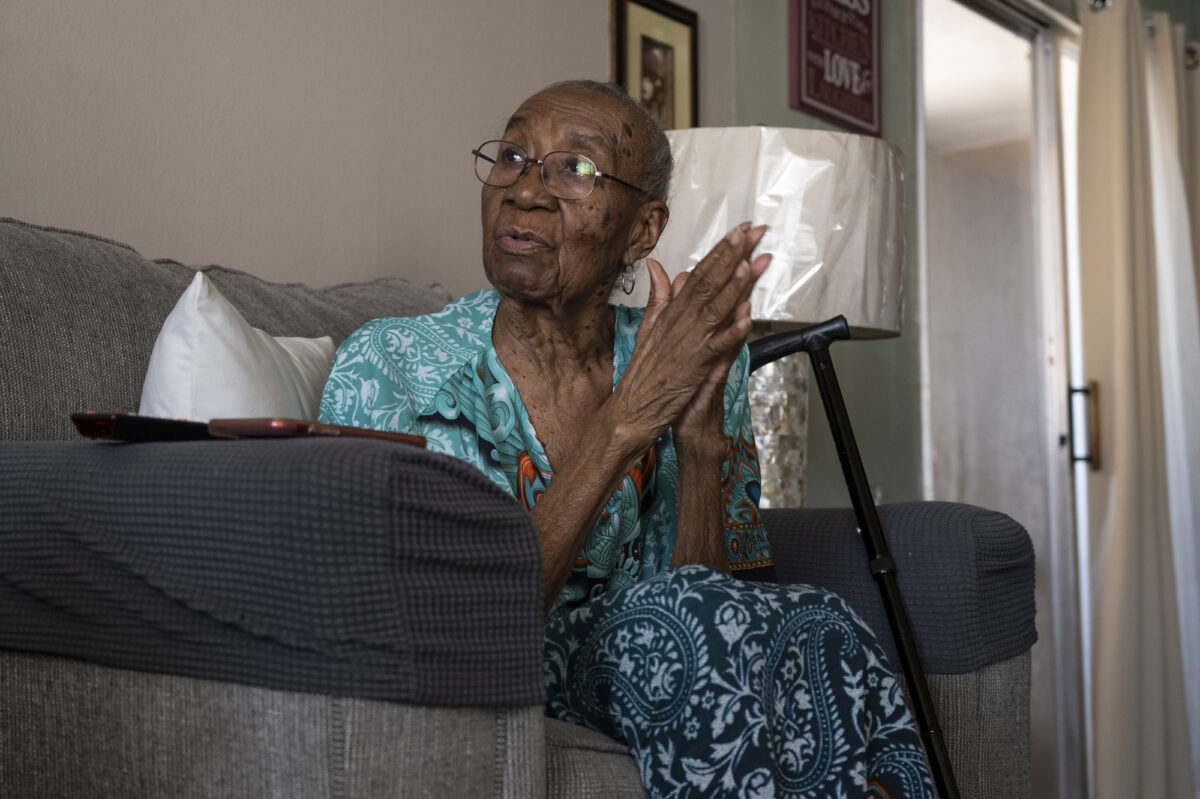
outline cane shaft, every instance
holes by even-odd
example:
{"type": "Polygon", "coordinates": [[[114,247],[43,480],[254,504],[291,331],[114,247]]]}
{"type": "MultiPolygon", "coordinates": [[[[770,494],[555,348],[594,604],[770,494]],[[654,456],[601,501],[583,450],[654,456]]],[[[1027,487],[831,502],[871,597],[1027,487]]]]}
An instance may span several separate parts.
{"type": "Polygon", "coordinates": [[[884,606],[898,651],[912,702],[914,716],[925,748],[936,789],[941,799],[958,799],[959,793],[936,713],[921,664],[910,622],[898,586],[895,564],[891,556],[857,446],[828,349],[829,340],[818,340],[808,351],[860,530],[867,548],[871,571],[879,587],[884,606]]]}

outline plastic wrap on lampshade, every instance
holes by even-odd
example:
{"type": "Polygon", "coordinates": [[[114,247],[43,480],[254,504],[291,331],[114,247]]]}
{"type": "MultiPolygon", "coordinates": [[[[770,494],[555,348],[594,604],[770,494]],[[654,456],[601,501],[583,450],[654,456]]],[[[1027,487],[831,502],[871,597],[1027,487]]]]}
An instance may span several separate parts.
{"type": "MultiPolygon", "coordinates": [[[[838,132],[786,128],[736,127],[668,131],[676,161],[669,204],[670,219],[653,255],[673,275],[692,268],[734,225],[746,220],[770,226],[758,251],[773,253],[772,265],[758,283],[752,297],[752,315],[756,320],[807,325],[843,314],[857,337],[896,335],[901,329],[903,240],[901,160],[896,149],[878,138],[838,132]]],[[[638,294],[613,296],[618,303],[645,304],[647,279],[642,278],[638,294]]]]}

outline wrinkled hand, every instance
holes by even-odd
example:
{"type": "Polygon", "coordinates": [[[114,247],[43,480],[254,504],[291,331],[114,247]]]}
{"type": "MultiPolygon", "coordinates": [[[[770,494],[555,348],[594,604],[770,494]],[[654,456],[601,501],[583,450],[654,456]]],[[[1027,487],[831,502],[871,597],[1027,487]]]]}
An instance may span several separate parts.
{"type": "MultiPolygon", "coordinates": [[[[731,367],[741,349],[740,345],[731,350],[726,357],[720,358],[672,426],[676,447],[683,447],[696,445],[707,437],[718,450],[723,440],[724,406],[724,387],[731,367]]],[[[677,296],[689,277],[687,272],[678,274],[672,285],[672,297],[677,296]]],[[[662,267],[655,261],[656,266],[662,267]]]]}
{"type": "Polygon", "coordinates": [[[652,284],[650,298],[630,362],[613,398],[621,404],[622,417],[640,435],[651,441],[673,424],[677,435],[687,438],[720,429],[723,412],[723,387],[729,369],[751,331],[749,293],[770,262],[770,254],[749,259],[766,230],[766,226],[753,227],[747,222],[733,229],[690,273],[678,276],[673,286],[657,261],[647,261],[652,284]]]}

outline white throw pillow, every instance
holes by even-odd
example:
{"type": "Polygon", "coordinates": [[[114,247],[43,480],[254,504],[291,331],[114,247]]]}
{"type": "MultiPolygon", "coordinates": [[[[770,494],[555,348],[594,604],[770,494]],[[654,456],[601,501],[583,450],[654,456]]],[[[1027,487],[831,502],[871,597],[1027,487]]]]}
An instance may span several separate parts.
{"type": "Polygon", "coordinates": [[[152,352],[139,406],[139,415],[207,422],[215,418],[274,417],[315,420],[321,394],[336,349],[330,336],[314,339],[287,337],[275,338],[249,324],[200,271],[164,322],[152,352]]]}

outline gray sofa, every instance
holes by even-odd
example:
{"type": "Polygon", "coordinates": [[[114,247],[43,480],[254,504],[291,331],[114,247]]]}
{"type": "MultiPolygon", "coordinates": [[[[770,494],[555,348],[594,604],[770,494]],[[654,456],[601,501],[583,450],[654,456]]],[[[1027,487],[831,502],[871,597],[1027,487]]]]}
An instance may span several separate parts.
{"type": "MultiPolygon", "coordinates": [[[[0,590],[0,795],[30,797],[144,797],[639,796],[640,784],[628,750],[599,734],[542,718],[540,554],[535,532],[517,505],[469,466],[431,453],[375,440],[311,440],[110,444],[78,440],[68,418],[76,410],[136,409],[153,339],[195,270],[171,261],[148,262],[130,248],[106,239],[3,219],[0,230],[0,590]]],[[[1005,515],[963,505],[908,503],[880,509],[963,796],[1016,797],[1028,795],[1030,647],[1034,640],[1033,551],[1026,532],[1005,515]]],[[[392,279],[320,289],[268,283],[234,270],[207,266],[209,277],[252,324],[274,335],[344,337],[367,318],[432,311],[448,300],[444,291],[392,279]]],[[[774,510],[765,514],[782,581],[818,583],[841,593],[877,632],[894,659],[894,646],[848,510],[774,510]]]]}

